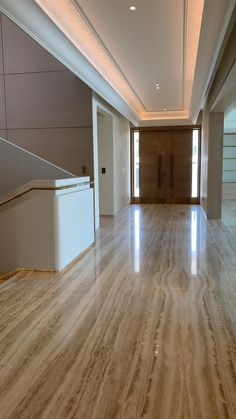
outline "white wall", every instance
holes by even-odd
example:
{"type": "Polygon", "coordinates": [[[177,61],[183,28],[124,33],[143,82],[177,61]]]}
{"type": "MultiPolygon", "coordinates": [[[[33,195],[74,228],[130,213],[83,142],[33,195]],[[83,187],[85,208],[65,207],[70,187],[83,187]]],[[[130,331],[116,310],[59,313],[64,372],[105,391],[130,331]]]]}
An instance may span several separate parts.
{"type": "Polygon", "coordinates": [[[22,185],[32,180],[56,179],[60,179],[74,177],[74,175],[61,169],[54,165],[38,157],[3,139],[0,139],[0,195],[5,194],[22,185]]]}
{"type": "Polygon", "coordinates": [[[55,269],[60,270],[62,269],[82,253],[94,243],[94,217],[93,194],[93,189],[85,189],[70,193],[69,191],[61,194],[54,199],[54,211],[56,210],[54,230],[54,240],[53,240],[55,251],[55,269]]]}
{"type": "MultiPolygon", "coordinates": [[[[34,190],[0,207],[0,273],[4,273],[17,269],[33,269],[54,271],[63,269],[70,262],[77,257],[91,245],[94,241],[93,193],[93,191],[90,187],[90,178],[75,178],[76,186],[71,186],[71,182],[66,179],[64,182],[58,181],[53,182],[55,188],[62,186],[69,187],[65,189],[51,190],[34,190]]],[[[45,182],[44,187],[53,187],[52,182],[45,182]]],[[[42,187],[40,181],[37,185],[34,181],[34,187],[42,187]]]]}
{"type": "Polygon", "coordinates": [[[114,176],[113,153],[113,119],[111,115],[103,113],[105,114],[98,114],[97,122],[98,136],[98,159],[99,181],[99,205],[100,215],[114,215],[114,176]],[[102,172],[102,168],[105,168],[106,172],[104,175],[102,172]]]}
{"type": "Polygon", "coordinates": [[[113,178],[114,186],[114,214],[115,214],[130,203],[130,126],[129,121],[116,111],[109,105],[95,94],[93,96],[93,138],[94,160],[94,171],[95,193],[95,224],[96,228],[99,228],[99,171],[98,134],[98,112],[102,111],[110,115],[113,121],[113,160],[114,174],[113,178]]]}

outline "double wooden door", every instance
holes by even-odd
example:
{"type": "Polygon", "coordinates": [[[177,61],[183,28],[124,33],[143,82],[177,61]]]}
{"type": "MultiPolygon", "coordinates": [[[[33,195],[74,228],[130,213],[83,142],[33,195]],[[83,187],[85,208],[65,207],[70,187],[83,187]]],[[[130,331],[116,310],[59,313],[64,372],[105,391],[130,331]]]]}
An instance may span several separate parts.
{"type": "Polygon", "coordinates": [[[139,139],[140,172],[139,176],[140,198],[140,203],[191,203],[192,177],[192,129],[186,130],[141,131],[139,139]]]}

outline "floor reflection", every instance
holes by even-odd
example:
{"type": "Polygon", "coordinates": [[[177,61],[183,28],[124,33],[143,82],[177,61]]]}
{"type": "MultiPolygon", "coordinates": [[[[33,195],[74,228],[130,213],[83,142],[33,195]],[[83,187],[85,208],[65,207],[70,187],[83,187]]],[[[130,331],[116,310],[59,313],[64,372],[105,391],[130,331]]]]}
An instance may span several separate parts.
{"type": "Polygon", "coordinates": [[[134,236],[135,242],[135,248],[134,261],[135,267],[134,265],[135,271],[135,272],[139,273],[140,271],[140,210],[138,209],[136,209],[134,213],[135,229],[135,238],[134,236]]]}
{"type": "Polygon", "coordinates": [[[196,209],[193,209],[191,212],[191,274],[193,275],[197,275],[197,267],[198,243],[197,244],[198,236],[197,238],[198,232],[198,213],[196,209]]]}
{"type": "Polygon", "coordinates": [[[135,205],[127,207],[115,217],[103,217],[95,246],[66,269],[58,273],[20,272],[0,287],[0,419],[40,419],[44,418],[115,419],[145,418],[152,419],[236,419],[236,315],[235,311],[236,291],[236,203],[228,201],[226,205],[227,221],[208,220],[200,207],[184,205],[135,205]]]}

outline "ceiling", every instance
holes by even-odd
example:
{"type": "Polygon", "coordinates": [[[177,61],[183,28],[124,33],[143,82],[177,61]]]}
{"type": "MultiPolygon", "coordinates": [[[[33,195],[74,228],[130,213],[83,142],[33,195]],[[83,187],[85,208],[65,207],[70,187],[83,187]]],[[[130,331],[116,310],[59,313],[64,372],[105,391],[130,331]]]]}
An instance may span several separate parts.
{"type": "Polygon", "coordinates": [[[135,125],[185,124],[195,122],[203,102],[224,36],[236,0],[148,0],[65,0],[22,0],[18,3],[14,0],[0,0],[0,9],[47,49],[83,80],[97,93],[131,121],[135,125]],[[129,10],[132,5],[136,7],[135,11],[129,10]],[[160,89],[155,89],[158,82],[160,89]]]}
{"type": "Polygon", "coordinates": [[[79,0],[34,0],[64,32],[83,54],[109,83],[134,110],[141,121],[150,121],[161,118],[187,118],[188,111],[190,104],[202,17],[204,0],[149,0],[148,4],[142,0],[79,0]],[[130,10],[131,5],[135,6],[135,11],[130,10]],[[155,88],[157,83],[159,88],[155,88]]]}
{"type": "Polygon", "coordinates": [[[175,111],[184,110],[184,50],[185,44],[184,40],[185,0],[167,0],[163,1],[149,0],[148,4],[142,0],[129,1],[125,0],[83,0],[74,0],[73,2],[84,15],[94,31],[97,35],[139,99],[142,103],[145,111],[150,112],[163,111],[164,108],[175,111]],[[129,6],[134,3],[137,11],[130,11],[129,6]],[[160,85],[160,90],[156,90],[156,82],[160,85]]]}

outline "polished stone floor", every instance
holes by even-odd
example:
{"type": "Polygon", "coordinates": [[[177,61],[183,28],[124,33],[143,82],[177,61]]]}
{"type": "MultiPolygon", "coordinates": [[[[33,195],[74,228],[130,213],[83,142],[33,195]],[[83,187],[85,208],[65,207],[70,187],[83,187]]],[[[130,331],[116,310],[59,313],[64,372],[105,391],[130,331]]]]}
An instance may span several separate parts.
{"type": "Polygon", "coordinates": [[[200,207],[194,206],[156,205],[130,206],[114,218],[103,218],[96,245],[82,259],[61,274],[39,273],[19,273],[13,278],[0,285],[0,419],[199,419],[236,419],[236,201],[227,201],[224,205],[223,221],[207,221],[200,207]]]}

